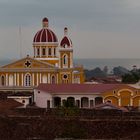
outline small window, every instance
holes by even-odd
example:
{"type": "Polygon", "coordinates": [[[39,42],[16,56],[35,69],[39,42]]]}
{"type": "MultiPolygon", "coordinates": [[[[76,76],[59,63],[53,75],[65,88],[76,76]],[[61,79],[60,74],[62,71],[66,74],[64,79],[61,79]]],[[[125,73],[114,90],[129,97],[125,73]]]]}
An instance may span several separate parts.
{"type": "Polygon", "coordinates": [[[41,55],[40,54],[40,50],[41,49],[37,48],[37,56],[41,55]]]}
{"type": "Polygon", "coordinates": [[[22,100],[22,103],[25,103],[25,100],[22,100]]]}
{"type": "Polygon", "coordinates": [[[48,53],[49,56],[51,56],[51,48],[49,48],[48,53]]]}
{"type": "Polygon", "coordinates": [[[116,94],[116,91],[114,89],[113,93],[116,94]]]}

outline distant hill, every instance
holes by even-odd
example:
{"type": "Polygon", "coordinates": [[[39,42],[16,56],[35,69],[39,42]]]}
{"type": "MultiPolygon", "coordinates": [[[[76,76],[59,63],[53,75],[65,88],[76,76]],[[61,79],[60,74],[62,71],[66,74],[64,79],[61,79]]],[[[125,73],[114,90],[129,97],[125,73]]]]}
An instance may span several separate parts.
{"type": "MultiPolygon", "coordinates": [[[[106,70],[103,69],[102,71],[101,68],[97,67],[95,69],[89,70],[88,69],[84,70],[85,75],[86,79],[87,80],[88,80],[94,77],[95,78],[105,78],[111,74],[108,74],[106,70]]],[[[123,67],[119,66],[118,67],[114,67],[112,71],[112,74],[111,75],[115,76],[119,76],[120,77],[126,74],[129,74],[130,72],[130,71],[123,67]]]]}

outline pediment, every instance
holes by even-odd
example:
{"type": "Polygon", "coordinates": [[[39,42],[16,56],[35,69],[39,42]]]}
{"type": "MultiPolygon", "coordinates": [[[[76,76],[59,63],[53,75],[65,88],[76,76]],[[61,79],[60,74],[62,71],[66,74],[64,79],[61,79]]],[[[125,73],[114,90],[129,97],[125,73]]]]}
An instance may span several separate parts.
{"type": "Polygon", "coordinates": [[[26,58],[21,59],[6,65],[5,65],[0,68],[6,68],[17,69],[30,68],[34,69],[39,68],[54,68],[54,65],[50,64],[46,62],[43,62],[39,60],[36,60],[30,57],[26,57],[26,58]]]}

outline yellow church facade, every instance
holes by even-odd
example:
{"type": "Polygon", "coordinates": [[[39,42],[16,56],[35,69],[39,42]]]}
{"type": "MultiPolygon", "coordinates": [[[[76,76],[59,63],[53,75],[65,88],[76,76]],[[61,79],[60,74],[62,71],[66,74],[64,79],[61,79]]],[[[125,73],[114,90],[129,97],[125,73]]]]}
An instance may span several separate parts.
{"type": "Polygon", "coordinates": [[[37,86],[41,83],[47,83],[51,84],[52,83],[58,84],[65,83],[63,84],[72,83],[79,83],[79,84],[84,82],[84,76],[83,67],[81,66],[74,66],[73,61],[73,45],[71,40],[68,36],[68,29],[64,27],[64,36],[60,42],[59,43],[57,37],[55,34],[49,27],[49,22],[47,18],[42,19],[42,29],[37,32],[34,37],[33,42],[33,49],[34,55],[35,56],[31,57],[28,55],[24,58],[16,61],[7,65],[0,67],[0,89],[16,88],[25,89],[32,88],[37,86]]]}

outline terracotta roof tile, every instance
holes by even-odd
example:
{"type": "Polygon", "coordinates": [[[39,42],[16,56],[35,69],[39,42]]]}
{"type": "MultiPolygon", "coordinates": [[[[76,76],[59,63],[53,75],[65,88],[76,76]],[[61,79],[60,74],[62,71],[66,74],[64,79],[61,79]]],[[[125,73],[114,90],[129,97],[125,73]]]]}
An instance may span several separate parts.
{"type": "Polygon", "coordinates": [[[125,86],[129,87],[130,86],[119,84],[41,84],[35,89],[45,91],[51,93],[57,94],[58,93],[66,93],[64,94],[69,93],[73,94],[76,93],[101,93],[111,90],[119,88],[122,86],[124,87],[125,86]]]}

